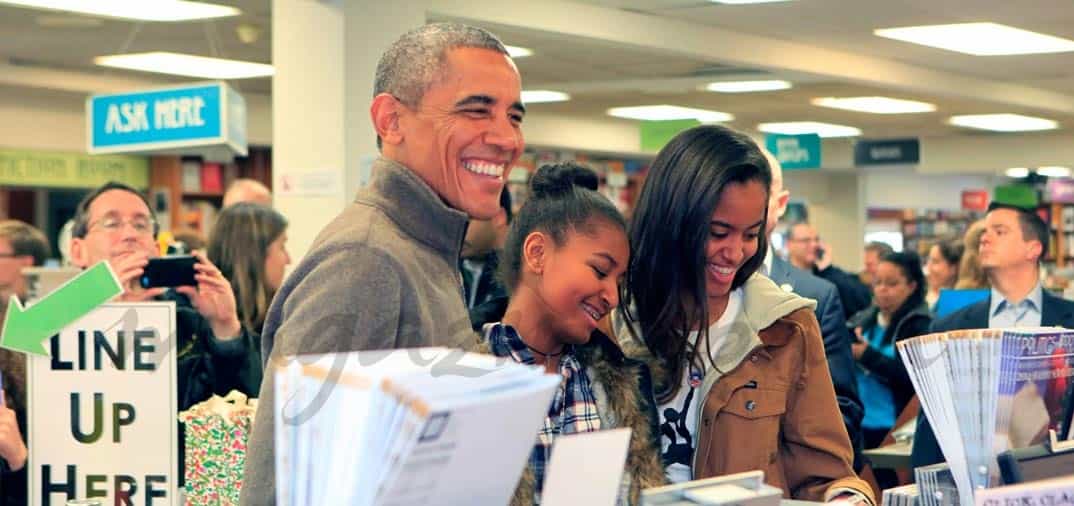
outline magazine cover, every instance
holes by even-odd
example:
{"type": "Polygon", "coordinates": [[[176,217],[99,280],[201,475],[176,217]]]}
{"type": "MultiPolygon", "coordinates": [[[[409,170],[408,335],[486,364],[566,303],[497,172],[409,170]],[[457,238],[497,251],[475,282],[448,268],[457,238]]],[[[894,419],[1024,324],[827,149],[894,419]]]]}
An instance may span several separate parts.
{"type": "Polygon", "coordinates": [[[1009,329],[1004,331],[1001,349],[995,441],[999,451],[1030,446],[1044,442],[1048,437],[1049,430],[1054,428],[1061,437],[1069,438],[1066,400],[1074,374],[1074,331],[1054,328],[1050,329],[1009,329]]]}

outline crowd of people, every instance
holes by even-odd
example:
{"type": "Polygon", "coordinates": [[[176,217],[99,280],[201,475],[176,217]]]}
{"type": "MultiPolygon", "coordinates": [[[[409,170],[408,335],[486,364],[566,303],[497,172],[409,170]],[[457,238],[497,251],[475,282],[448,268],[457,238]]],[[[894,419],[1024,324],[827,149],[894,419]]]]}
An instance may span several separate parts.
{"type": "MultiPolygon", "coordinates": [[[[138,281],[150,259],[160,255],[155,214],[139,190],[113,182],[91,192],[76,209],[69,248],[72,265],[84,268],[106,260],[124,285],[121,301],[171,300],[177,305],[179,409],[235,389],[260,400],[245,466],[242,504],[274,503],[274,379],[266,368],[295,354],[441,346],[479,351],[538,366],[562,376],[511,504],[539,504],[552,443],[558,436],[621,427],[633,429],[619,503],[636,504],[644,488],[757,469],[788,498],[876,504],[875,488],[862,478],[869,465],[861,450],[881,445],[915,394],[895,343],[935,330],[1026,325],[1074,326],[1074,305],[1042,291],[1038,269],[1050,232],[1032,211],[998,205],[963,238],[933,245],[924,261],[913,251],[895,252],[883,242],[866,244],[861,274],[838,268],[814,225],[803,221],[786,227],[787,259],[778,256],[768,241],[786,210],[790,194],[777,161],[744,134],[723,126],[701,125],[678,134],[655,156],[628,221],[598,190],[599,177],[585,166],[570,163],[542,166],[530,177],[529,197],[515,214],[503,180],[524,149],[520,75],[502,43],[488,31],[454,23],[429,24],[403,35],[384,54],[376,70],[370,113],[380,149],[369,185],[323,230],[286,280],[288,220],[272,207],[268,189],[246,180],[232,186],[209,238],[187,237],[197,261],[195,286],[143,289],[138,281]],[[935,311],[945,288],[987,288],[988,299],[940,317],[935,311]]],[[[6,403],[0,409],[0,465],[8,504],[25,503],[25,367],[22,356],[0,349],[6,403]]],[[[20,268],[42,264],[51,250],[43,234],[22,222],[0,222],[0,295],[26,297],[20,268]]],[[[920,420],[914,465],[941,459],[926,420],[920,420]]],[[[894,475],[874,473],[881,487],[896,484],[894,475]]]]}

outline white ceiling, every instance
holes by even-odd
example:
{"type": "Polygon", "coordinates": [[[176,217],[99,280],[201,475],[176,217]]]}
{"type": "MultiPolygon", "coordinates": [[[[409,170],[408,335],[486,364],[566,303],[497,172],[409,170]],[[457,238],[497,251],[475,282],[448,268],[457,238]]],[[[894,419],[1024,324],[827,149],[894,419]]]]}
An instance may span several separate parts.
{"type": "MultiPolygon", "coordinates": [[[[945,125],[944,120],[952,114],[1007,112],[1045,115],[1073,129],[1074,107],[1074,53],[1009,57],[973,57],[872,36],[873,28],[973,21],[991,21],[1074,39],[1074,0],[1033,0],[1026,2],[1003,0],[810,0],[739,6],[718,5],[701,0],[581,0],[587,6],[644,14],[653,23],[671,21],[740,34],[745,42],[752,36],[836,51],[841,55],[861,56],[972,79],[981,89],[1011,84],[1050,92],[1041,96],[1069,102],[1051,112],[976,98],[969,94],[843,79],[786,65],[744,65],[738,54],[721,55],[722,47],[713,47],[710,54],[668,51],[668,44],[655,45],[643,29],[629,45],[579,34],[589,26],[599,27],[604,20],[570,18],[579,29],[571,34],[529,28],[524,15],[510,25],[483,22],[507,43],[532,48],[537,54],[517,61],[527,86],[570,90],[575,100],[558,104],[533,104],[532,110],[597,117],[608,107],[662,103],[711,108],[736,114],[735,127],[749,129],[764,121],[816,120],[861,127],[867,136],[912,136],[983,135],[945,125]],[[811,106],[808,99],[819,96],[879,95],[929,101],[940,107],[936,113],[886,116],[839,111],[811,106]],[[699,85],[712,80],[786,78],[797,83],[792,90],[751,94],[719,94],[695,91],[699,85]]],[[[138,23],[105,19],[89,27],[43,27],[38,20],[55,13],[0,6],[0,60],[17,67],[59,69],[94,76],[143,77],[147,74],[93,67],[92,57],[126,51],[167,50],[264,62],[271,62],[271,2],[267,0],[239,0],[225,3],[242,8],[243,16],[207,23],[138,23]],[[250,45],[239,41],[235,28],[241,23],[261,28],[261,38],[250,45]]],[[[271,79],[238,80],[237,85],[245,92],[271,93],[271,79]]],[[[571,5],[548,2],[532,7],[550,9],[549,5],[571,5]]]]}

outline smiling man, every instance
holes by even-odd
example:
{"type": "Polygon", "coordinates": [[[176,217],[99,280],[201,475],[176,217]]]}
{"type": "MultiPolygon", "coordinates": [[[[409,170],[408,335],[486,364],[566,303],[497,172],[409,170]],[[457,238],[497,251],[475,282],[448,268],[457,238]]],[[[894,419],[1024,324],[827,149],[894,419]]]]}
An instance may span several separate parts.
{"type": "Polygon", "coordinates": [[[370,113],[382,155],[374,164],[372,179],[351,204],[322,231],[306,255],[276,295],[264,325],[262,348],[268,362],[245,471],[242,504],[259,505],[274,503],[274,382],[271,367],[296,354],[436,346],[460,347],[475,338],[462,295],[458,261],[469,218],[489,220],[500,211],[499,198],[509,171],[523,151],[521,85],[519,73],[500,40],[486,31],[462,24],[429,24],[406,33],[384,53],[377,67],[370,113]]]}

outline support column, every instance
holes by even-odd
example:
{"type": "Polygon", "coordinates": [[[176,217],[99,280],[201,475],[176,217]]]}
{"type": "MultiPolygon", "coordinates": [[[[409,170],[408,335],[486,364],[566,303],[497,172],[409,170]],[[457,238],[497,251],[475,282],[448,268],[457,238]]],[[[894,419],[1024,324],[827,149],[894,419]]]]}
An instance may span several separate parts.
{"type": "Polygon", "coordinates": [[[274,205],[290,222],[288,248],[295,261],[304,256],[315,237],[352,199],[372,160],[378,153],[369,114],[374,74],[380,55],[401,34],[426,22],[424,2],[342,1],[273,0],[273,62],[275,69],[272,94],[274,205]]]}

